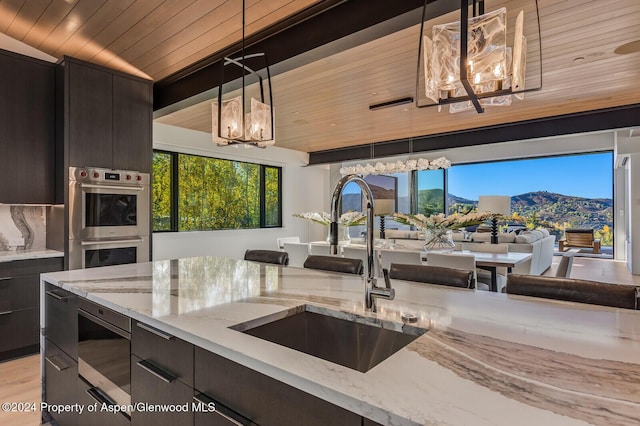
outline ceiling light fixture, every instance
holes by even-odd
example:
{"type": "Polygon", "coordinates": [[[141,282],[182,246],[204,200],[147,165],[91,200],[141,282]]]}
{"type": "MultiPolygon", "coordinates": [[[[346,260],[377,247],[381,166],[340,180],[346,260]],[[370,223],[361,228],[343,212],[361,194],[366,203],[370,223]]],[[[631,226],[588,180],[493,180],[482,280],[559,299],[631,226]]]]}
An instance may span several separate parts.
{"type": "Polygon", "coordinates": [[[212,102],[212,139],[218,146],[237,145],[242,145],[246,147],[257,146],[263,148],[274,144],[274,119],[270,73],[265,53],[245,54],[245,0],[242,0],[242,33],[241,56],[236,58],[224,58],[217,102],[212,102]],[[223,89],[226,79],[231,80],[239,74],[241,78],[241,90],[228,93],[224,93],[223,89]]]}
{"type": "MultiPolygon", "coordinates": [[[[505,7],[486,13],[484,9],[484,0],[460,0],[460,21],[441,25],[433,25],[431,38],[425,34],[425,22],[427,18],[427,0],[424,5],[419,47],[419,58],[417,84],[417,106],[422,107],[449,104],[452,113],[474,109],[481,114],[486,106],[510,106],[513,94],[520,99],[524,99],[524,92],[541,89],[541,69],[539,87],[525,89],[525,76],[527,53],[527,40],[524,34],[524,11],[520,11],[515,19],[513,46],[507,46],[507,11],[505,7]],[[470,3],[474,15],[469,18],[470,3]]],[[[537,0],[535,0],[539,40],[539,16],[537,0]]]]}

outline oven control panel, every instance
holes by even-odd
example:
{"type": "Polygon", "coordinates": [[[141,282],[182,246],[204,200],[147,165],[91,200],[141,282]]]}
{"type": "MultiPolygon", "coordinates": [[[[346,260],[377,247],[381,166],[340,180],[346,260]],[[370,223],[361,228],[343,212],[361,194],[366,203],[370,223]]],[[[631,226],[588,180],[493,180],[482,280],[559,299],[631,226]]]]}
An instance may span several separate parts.
{"type": "Polygon", "coordinates": [[[133,171],[87,167],[70,167],[69,172],[69,179],[71,182],[98,183],[124,185],[150,185],[150,175],[147,173],[142,173],[137,171],[133,171]]]}

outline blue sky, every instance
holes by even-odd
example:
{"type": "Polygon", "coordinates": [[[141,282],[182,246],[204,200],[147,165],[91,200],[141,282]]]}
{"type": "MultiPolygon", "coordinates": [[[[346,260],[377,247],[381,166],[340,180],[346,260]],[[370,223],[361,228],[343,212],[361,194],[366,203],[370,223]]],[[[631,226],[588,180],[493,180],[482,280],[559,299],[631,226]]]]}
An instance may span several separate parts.
{"type": "Polygon", "coordinates": [[[589,198],[612,198],[613,157],[611,152],[603,153],[576,155],[535,159],[507,161],[455,166],[448,170],[449,193],[476,201],[479,195],[507,195],[512,196],[535,191],[545,191],[589,198]]]}
{"type": "MultiPolygon", "coordinates": [[[[448,171],[448,193],[476,201],[479,195],[507,195],[512,196],[534,191],[545,191],[588,198],[612,198],[613,184],[613,154],[609,152],[601,153],[561,156],[521,160],[515,160],[452,166],[448,171]]],[[[399,197],[408,196],[408,173],[397,175],[399,197]]],[[[424,179],[419,179],[420,189],[442,188],[441,178],[436,181],[429,182],[424,179]]],[[[357,184],[351,183],[344,188],[344,193],[356,193],[360,190],[357,184]]]]}

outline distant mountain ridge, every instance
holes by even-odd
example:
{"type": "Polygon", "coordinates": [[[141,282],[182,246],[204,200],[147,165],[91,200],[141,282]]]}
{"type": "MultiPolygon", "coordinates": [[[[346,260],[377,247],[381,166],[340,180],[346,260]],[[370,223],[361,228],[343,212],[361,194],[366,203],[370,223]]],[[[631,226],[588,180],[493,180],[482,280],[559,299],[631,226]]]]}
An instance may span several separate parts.
{"type": "MultiPolygon", "coordinates": [[[[599,229],[605,225],[612,226],[613,222],[613,200],[608,198],[588,198],[561,194],[544,191],[536,191],[517,195],[511,197],[512,212],[517,212],[520,216],[529,217],[535,213],[540,220],[562,224],[568,223],[573,227],[591,227],[599,229]]],[[[477,201],[469,200],[449,193],[449,204],[450,208],[456,204],[477,206],[477,201]]]]}

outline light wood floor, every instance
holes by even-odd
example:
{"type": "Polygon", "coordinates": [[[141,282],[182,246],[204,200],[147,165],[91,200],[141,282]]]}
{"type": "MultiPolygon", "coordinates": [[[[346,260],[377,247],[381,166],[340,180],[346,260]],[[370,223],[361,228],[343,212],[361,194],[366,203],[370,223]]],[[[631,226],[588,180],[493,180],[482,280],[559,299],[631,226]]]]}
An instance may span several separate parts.
{"type": "Polygon", "coordinates": [[[25,426],[40,425],[40,415],[39,406],[41,398],[40,359],[39,354],[30,356],[6,362],[0,364],[0,403],[10,402],[23,403],[27,402],[36,404],[36,412],[6,412],[0,408],[0,425],[5,426],[25,426]]]}
{"type": "MultiPolygon", "coordinates": [[[[34,355],[15,360],[0,363],[0,402],[34,402],[39,405],[41,399],[40,378],[40,360],[39,355],[34,355]]],[[[583,257],[575,257],[570,277],[575,278],[623,284],[640,285],[640,276],[633,276],[627,268],[626,263],[618,261],[583,257]]],[[[30,413],[8,413],[0,411],[0,426],[28,426],[40,424],[40,412],[30,413]]],[[[544,275],[554,275],[560,256],[554,256],[552,267],[544,275]]]]}

